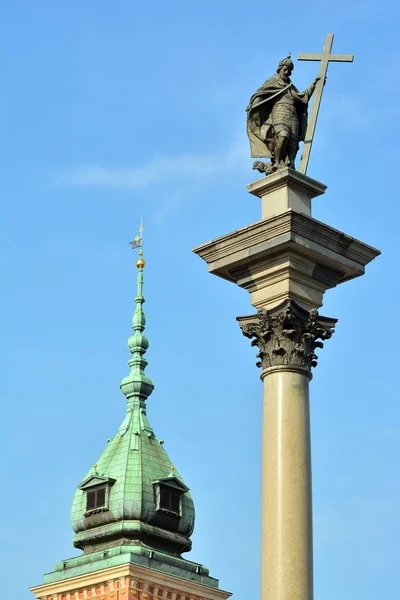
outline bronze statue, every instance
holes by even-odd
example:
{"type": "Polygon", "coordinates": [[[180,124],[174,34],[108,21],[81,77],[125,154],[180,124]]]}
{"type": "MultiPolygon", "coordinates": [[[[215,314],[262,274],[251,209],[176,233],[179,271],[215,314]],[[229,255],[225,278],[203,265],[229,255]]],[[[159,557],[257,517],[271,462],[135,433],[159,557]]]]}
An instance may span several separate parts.
{"type": "Polygon", "coordinates": [[[250,141],[252,157],[268,157],[272,160],[269,164],[257,160],[252,167],[267,175],[284,166],[295,168],[295,160],[300,141],[304,141],[307,125],[307,111],[308,103],[320,78],[318,76],[306,91],[300,92],[292,83],[290,78],[294,65],[289,55],[279,63],[276,73],[261,86],[251,98],[247,109],[247,131],[250,141]]]}

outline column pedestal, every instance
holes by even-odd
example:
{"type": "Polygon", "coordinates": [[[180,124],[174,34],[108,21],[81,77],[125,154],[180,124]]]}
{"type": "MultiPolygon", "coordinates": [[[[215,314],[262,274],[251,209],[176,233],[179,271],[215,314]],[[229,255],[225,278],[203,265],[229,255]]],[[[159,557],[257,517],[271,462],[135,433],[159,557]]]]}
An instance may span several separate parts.
{"type": "Polygon", "coordinates": [[[301,214],[311,216],[311,200],[316,197],[321,195],[326,191],[326,186],[320,182],[305,176],[292,169],[286,167],[278,170],[271,175],[255,181],[247,186],[248,191],[261,199],[262,220],[270,218],[280,214],[290,209],[301,214]]]}
{"type": "Polygon", "coordinates": [[[324,185],[290,169],[284,169],[275,174],[252,183],[249,187],[251,193],[261,197],[263,218],[257,222],[197,247],[193,251],[206,261],[210,272],[236,284],[249,292],[252,305],[256,308],[264,307],[271,309],[287,299],[292,299],[308,310],[322,306],[324,292],[343,282],[362,275],[367,264],[381,252],[311,217],[311,199],[324,192],[324,185]]]}

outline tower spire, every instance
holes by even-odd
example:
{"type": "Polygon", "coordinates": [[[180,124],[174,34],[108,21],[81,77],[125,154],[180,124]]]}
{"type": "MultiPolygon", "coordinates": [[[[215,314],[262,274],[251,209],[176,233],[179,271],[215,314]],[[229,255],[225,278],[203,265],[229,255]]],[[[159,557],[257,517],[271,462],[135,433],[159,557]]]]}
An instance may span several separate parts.
{"type": "Polygon", "coordinates": [[[133,249],[139,248],[139,257],[136,262],[136,266],[138,270],[137,277],[137,294],[135,298],[136,307],[132,319],[132,328],[135,332],[128,338],[128,346],[132,356],[128,362],[131,369],[130,374],[122,380],[120,387],[123,393],[128,398],[128,407],[136,399],[144,403],[154,389],[154,385],[152,381],[145,373],[145,369],[148,363],[144,356],[149,346],[149,342],[147,338],[143,333],[145,328],[146,320],[143,305],[145,301],[143,294],[143,271],[146,264],[143,258],[143,226],[142,221],[139,229],[139,233],[130,244],[133,249]]]}
{"type": "MultiPolygon", "coordinates": [[[[147,362],[145,356],[149,343],[144,333],[145,327],[143,280],[145,262],[143,256],[143,225],[141,224],[138,235],[131,243],[132,248],[140,250],[137,260],[137,290],[132,325],[133,332],[128,341],[131,357],[129,361],[130,373],[122,380],[120,387],[127,400],[126,414],[114,437],[108,439],[106,447],[78,486],[72,503],[71,520],[75,533],[72,544],[82,550],[83,554],[58,564],[46,583],[51,584],[78,575],[99,572],[98,582],[102,582],[109,569],[122,569],[131,574],[136,565],[141,569],[146,584],[157,571],[164,573],[163,578],[175,576],[196,585],[187,597],[195,595],[208,600],[226,600],[227,595],[203,593],[199,594],[199,585],[204,585],[206,590],[217,587],[217,581],[209,576],[208,570],[197,563],[186,560],[181,555],[190,550],[195,518],[194,504],[189,489],[168,455],[162,440],[157,437],[147,418],[146,400],[154,390],[153,382],[145,373],[147,362]],[[144,575],[147,568],[150,576],[144,575]]],[[[168,597],[159,586],[159,597],[168,597]]],[[[120,578],[117,589],[122,590],[120,578]]],[[[130,574],[129,585],[133,584],[130,574]]]]}

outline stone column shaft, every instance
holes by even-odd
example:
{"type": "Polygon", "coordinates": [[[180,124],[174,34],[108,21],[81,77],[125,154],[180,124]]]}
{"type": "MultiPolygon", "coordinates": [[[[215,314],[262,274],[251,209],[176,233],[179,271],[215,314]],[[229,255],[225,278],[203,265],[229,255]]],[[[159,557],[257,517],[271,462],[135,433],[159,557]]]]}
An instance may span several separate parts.
{"type": "Polygon", "coordinates": [[[313,600],[312,503],[309,392],[309,381],[312,377],[310,368],[317,365],[315,349],[324,347],[321,341],[331,337],[336,320],[320,317],[315,309],[308,311],[298,305],[294,301],[288,300],[270,311],[262,309],[255,315],[238,319],[244,335],[253,339],[252,344],[258,346],[258,366],[262,367],[262,376],[264,391],[262,469],[262,509],[261,524],[262,534],[261,563],[261,600],[313,600]]]}
{"type": "Polygon", "coordinates": [[[261,599],[266,600],[312,600],[313,596],[312,506],[309,395],[309,373],[288,369],[284,367],[276,367],[262,373],[264,392],[262,468],[261,563],[261,599]]]}

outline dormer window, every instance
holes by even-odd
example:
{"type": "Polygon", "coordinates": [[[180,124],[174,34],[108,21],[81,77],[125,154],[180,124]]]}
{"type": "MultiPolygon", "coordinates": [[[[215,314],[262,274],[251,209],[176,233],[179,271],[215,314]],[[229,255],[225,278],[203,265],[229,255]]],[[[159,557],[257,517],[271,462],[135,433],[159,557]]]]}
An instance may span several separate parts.
{"type": "Polygon", "coordinates": [[[164,478],[152,483],[154,484],[155,493],[156,511],[161,511],[161,512],[180,517],[182,513],[182,497],[184,493],[188,491],[188,488],[175,476],[173,477],[164,478]]]}
{"type": "Polygon", "coordinates": [[[106,486],[102,486],[92,490],[88,490],[86,493],[86,511],[93,510],[99,508],[106,508],[106,486]]]}
{"type": "Polygon", "coordinates": [[[181,513],[181,504],[180,500],[181,498],[182,492],[175,490],[163,485],[160,485],[159,509],[164,510],[180,515],[181,513]]]}
{"type": "Polygon", "coordinates": [[[108,510],[110,490],[115,481],[116,480],[95,474],[86,479],[79,487],[86,495],[86,505],[85,516],[88,516],[94,513],[106,510],[108,510]]]}

